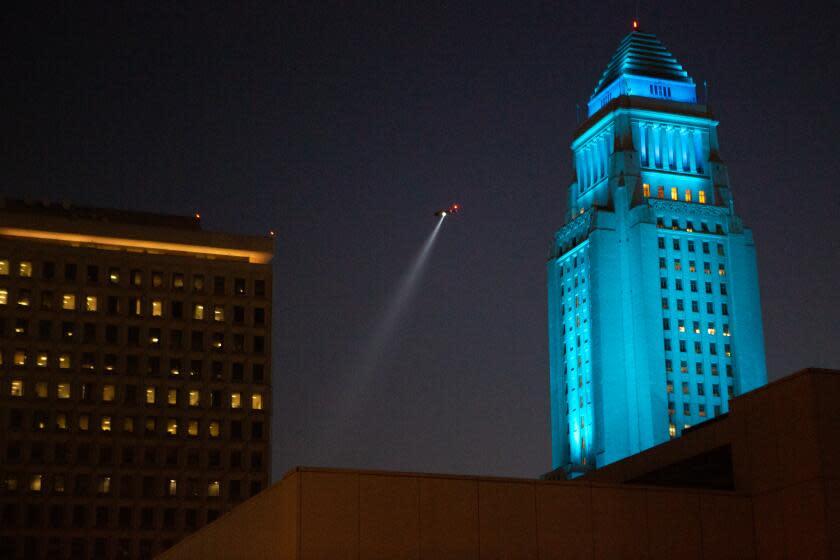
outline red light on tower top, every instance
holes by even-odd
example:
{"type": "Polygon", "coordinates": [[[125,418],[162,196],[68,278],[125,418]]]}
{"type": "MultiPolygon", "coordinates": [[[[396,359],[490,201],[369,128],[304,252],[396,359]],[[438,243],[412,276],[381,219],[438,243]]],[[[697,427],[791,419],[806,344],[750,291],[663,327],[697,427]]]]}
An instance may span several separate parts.
{"type": "Polygon", "coordinates": [[[638,31],[639,29],[639,23],[637,19],[634,19],[632,22],[632,27],[633,31],[638,31]]]}

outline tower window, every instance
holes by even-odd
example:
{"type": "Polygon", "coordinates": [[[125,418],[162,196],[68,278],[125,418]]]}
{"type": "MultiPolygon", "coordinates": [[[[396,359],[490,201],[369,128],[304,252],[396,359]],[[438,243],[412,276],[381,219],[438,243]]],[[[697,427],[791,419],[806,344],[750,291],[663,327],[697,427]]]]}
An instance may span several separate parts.
{"type": "Polygon", "coordinates": [[[701,190],[698,193],[698,202],[701,204],[705,204],[706,200],[705,191],[701,190]]]}
{"type": "Polygon", "coordinates": [[[643,187],[643,195],[646,199],[650,197],[650,184],[644,182],[643,187]]]}
{"type": "Polygon", "coordinates": [[[685,201],[687,202],[691,202],[692,200],[692,196],[691,191],[687,189],[685,192],[685,201]]]}
{"type": "Polygon", "coordinates": [[[666,198],[665,197],[665,193],[664,188],[663,186],[659,186],[657,190],[657,198],[662,199],[666,198]]]}
{"type": "Polygon", "coordinates": [[[678,200],[678,189],[675,187],[671,187],[671,199],[675,201],[678,200]]]}

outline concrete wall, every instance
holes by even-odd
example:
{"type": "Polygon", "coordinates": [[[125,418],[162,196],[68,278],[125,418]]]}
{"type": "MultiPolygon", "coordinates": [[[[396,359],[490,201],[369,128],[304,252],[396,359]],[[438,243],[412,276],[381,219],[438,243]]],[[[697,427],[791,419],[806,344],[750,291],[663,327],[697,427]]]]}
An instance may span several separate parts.
{"type": "Polygon", "coordinates": [[[167,560],[198,558],[211,560],[222,558],[319,560],[434,559],[520,559],[682,558],[754,558],[751,503],[748,498],[732,494],[582,483],[306,469],[299,469],[279,483],[158,557],[167,560]]]}

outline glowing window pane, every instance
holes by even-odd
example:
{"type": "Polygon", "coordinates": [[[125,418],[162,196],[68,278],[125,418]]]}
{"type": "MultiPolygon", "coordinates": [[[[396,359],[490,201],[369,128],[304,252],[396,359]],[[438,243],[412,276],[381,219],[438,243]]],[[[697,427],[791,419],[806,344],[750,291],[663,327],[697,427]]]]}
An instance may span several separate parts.
{"type": "Polygon", "coordinates": [[[252,406],[252,410],[262,410],[263,406],[262,393],[253,393],[251,398],[252,406]]]}
{"type": "Polygon", "coordinates": [[[111,477],[107,476],[103,476],[99,478],[97,488],[98,494],[110,494],[110,489],[111,477]]]}
{"type": "Polygon", "coordinates": [[[644,183],[643,186],[643,196],[646,198],[650,197],[650,184],[644,183]]]}
{"type": "Polygon", "coordinates": [[[167,420],[167,425],[166,430],[168,435],[175,436],[177,435],[177,430],[178,428],[176,419],[171,418],[167,420]]]}
{"type": "Polygon", "coordinates": [[[86,296],[85,303],[85,310],[89,312],[93,312],[97,311],[98,303],[96,296],[86,296]]]}
{"type": "Polygon", "coordinates": [[[76,307],[76,298],[74,294],[64,294],[62,297],[62,308],[66,310],[74,310],[76,307]]]}
{"type": "Polygon", "coordinates": [[[162,317],[163,313],[163,303],[159,300],[152,300],[152,317],[162,317]]]}
{"type": "Polygon", "coordinates": [[[678,191],[676,187],[672,187],[671,190],[671,199],[676,201],[677,199],[678,201],[678,191]]]}
{"type": "Polygon", "coordinates": [[[215,438],[220,436],[220,425],[218,421],[210,421],[208,430],[210,436],[215,438]]]}
{"type": "Polygon", "coordinates": [[[42,482],[43,478],[41,474],[36,474],[31,477],[29,487],[31,491],[36,492],[40,492],[42,488],[42,482]]]}
{"type": "Polygon", "coordinates": [[[178,395],[177,389],[169,389],[167,393],[167,401],[169,405],[177,405],[178,395]]]}
{"type": "Polygon", "coordinates": [[[687,202],[691,202],[692,200],[692,194],[690,190],[686,190],[685,193],[685,201],[687,202]]]}
{"type": "Polygon", "coordinates": [[[196,420],[190,420],[188,423],[188,435],[192,437],[197,437],[198,435],[198,421],[196,420]]]}
{"type": "Polygon", "coordinates": [[[111,384],[107,384],[103,386],[102,400],[106,402],[112,402],[115,398],[115,385],[111,384]]]}
{"type": "Polygon", "coordinates": [[[204,306],[201,304],[194,304],[193,309],[193,318],[196,320],[203,320],[204,318],[204,306]]]}
{"type": "Polygon", "coordinates": [[[200,392],[197,390],[189,390],[189,406],[195,407],[200,406],[200,392]]]}
{"type": "Polygon", "coordinates": [[[669,425],[669,433],[670,437],[675,437],[676,435],[676,428],[675,424],[671,423],[669,425]]]}
{"type": "Polygon", "coordinates": [[[59,368],[62,369],[67,369],[71,367],[71,359],[69,354],[61,354],[59,357],[59,368]]]}
{"type": "Polygon", "coordinates": [[[698,200],[700,204],[705,204],[706,200],[705,191],[701,190],[700,190],[698,194],[698,200]]]}
{"type": "Polygon", "coordinates": [[[0,260],[0,276],[7,276],[9,273],[9,261],[7,260],[0,260]]]}
{"type": "Polygon", "coordinates": [[[22,380],[12,380],[10,387],[10,395],[14,397],[22,397],[24,393],[23,382],[22,380]]]}
{"type": "Polygon", "coordinates": [[[218,497],[220,494],[220,481],[213,481],[208,484],[208,497],[218,497]]]}
{"type": "Polygon", "coordinates": [[[103,416],[101,419],[100,426],[102,431],[105,432],[110,432],[111,430],[111,417],[109,416],[103,416]]]}
{"type": "Polygon", "coordinates": [[[37,355],[36,360],[36,365],[39,367],[47,367],[48,365],[48,354],[43,352],[39,352],[37,355]]]}
{"type": "Polygon", "coordinates": [[[214,321],[219,322],[223,322],[224,320],[224,307],[220,306],[215,306],[214,309],[214,321]]]}
{"type": "Polygon", "coordinates": [[[19,263],[19,276],[24,277],[32,277],[32,263],[27,261],[23,261],[19,263]]]}
{"type": "Polygon", "coordinates": [[[56,428],[59,430],[67,430],[67,415],[64,413],[56,413],[56,428]]]}
{"type": "Polygon", "coordinates": [[[26,365],[27,359],[27,355],[25,351],[19,350],[14,352],[13,359],[14,366],[18,366],[22,367],[26,365]]]}
{"type": "Polygon", "coordinates": [[[177,494],[177,480],[175,479],[169,479],[167,485],[167,494],[172,497],[175,497],[177,494]]]}
{"type": "Polygon", "coordinates": [[[120,274],[119,269],[115,268],[110,268],[109,271],[109,282],[113,284],[119,284],[120,278],[120,274]]]}
{"type": "Polygon", "coordinates": [[[146,403],[149,404],[153,404],[155,403],[156,395],[156,391],[155,387],[147,387],[146,390],[146,403]]]}
{"type": "Polygon", "coordinates": [[[241,408],[241,393],[237,392],[232,392],[231,395],[231,408],[236,409],[241,408]]]}
{"type": "Polygon", "coordinates": [[[71,394],[70,383],[57,383],[57,397],[60,399],[69,399],[71,394]]]}
{"type": "Polygon", "coordinates": [[[7,305],[8,301],[8,290],[4,289],[0,289],[0,305],[7,305]]]}

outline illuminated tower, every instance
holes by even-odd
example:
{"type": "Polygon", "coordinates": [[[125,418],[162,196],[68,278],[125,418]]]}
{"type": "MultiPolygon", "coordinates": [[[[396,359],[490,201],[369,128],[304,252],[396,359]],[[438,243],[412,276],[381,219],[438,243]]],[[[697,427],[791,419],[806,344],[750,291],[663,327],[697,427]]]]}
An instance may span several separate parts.
{"type": "Polygon", "coordinates": [[[654,35],[637,30],[623,38],[589,100],[587,120],[575,131],[572,143],[575,173],[568,191],[568,212],[563,227],[556,233],[548,265],[549,337],[553,468],[564,468],[572,475],[615,461],[680,435],[684,428],[727,412],[729,398],[767,383],[755,249],[752,234],[735,213],[727,171],[718,149],[717,122],[707,106],[697,103],[694,81],[654,35]]]}

